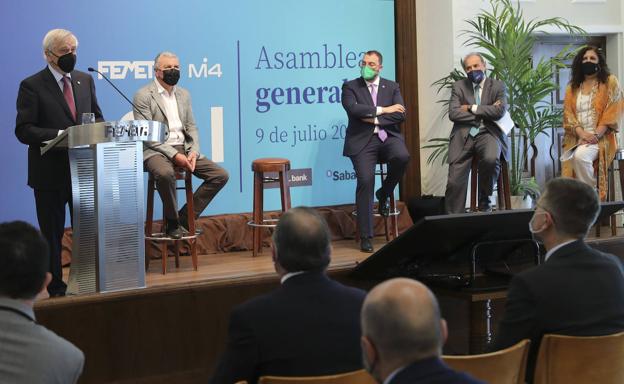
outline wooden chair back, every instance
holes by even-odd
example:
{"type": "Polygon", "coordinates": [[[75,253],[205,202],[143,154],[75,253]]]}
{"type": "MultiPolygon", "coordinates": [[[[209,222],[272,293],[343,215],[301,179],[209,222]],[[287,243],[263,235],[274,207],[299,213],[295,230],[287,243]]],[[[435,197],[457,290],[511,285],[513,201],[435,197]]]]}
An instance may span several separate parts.
{"type": "Polygon", "coordinates": [[[624,332],[604,336],[584,337],[568,336],[548,334],[543,337],[540,346],[536,363],[534,379],[534,384],[585,383],[616,384],[624,383],[624,332]]]}
{"type": "Polygon", "coordinates": [[[445,363],[457,371],[465,372],[476,378],[491,384],[523,384],[525,381],[525,374],[530,341],[525,339],[510,347],[499,351],[484,354],[461,356],[442,356],[445,363]]]}
{"type": "Polygon", "coordinates": [[[341,374],[321,376],[297,377],[264,376],[259,379],[259,384],[376,384],[376,382],[370,374],[364,370],[360,370],[341,374]]]}

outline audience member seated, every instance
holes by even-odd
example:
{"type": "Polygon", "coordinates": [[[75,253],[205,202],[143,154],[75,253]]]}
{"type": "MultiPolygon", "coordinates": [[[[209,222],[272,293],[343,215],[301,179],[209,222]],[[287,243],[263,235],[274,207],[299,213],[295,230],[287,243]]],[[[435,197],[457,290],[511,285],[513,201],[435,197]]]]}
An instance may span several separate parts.
{"type": "Polygon", "coordinates": [[[389,280],[375,287],[367,296],[362,309],[361,319],[362,323],[362,346],[365,369],[380,383],[389,384],[416,384],[420,383],[443,384],[474,384],[482,383],[466,374],[454,371],[441,360],[441,350],[447,336],[447,329],[445,320],[441,318],[438,304],[436,298],[426,286],[414,280],[402,278],[389,280]]]}
{"type": "Polygon", "coordinates": [[[589,247],[584,240],[600,209],[598,195],[592,187],[577,180],[566,178],[555,178],[548,183],[529,224],[529,229],[537,239],[543,243],[547,251],[545,263],[515,276],[510,285],[504,314],[494,345],[499,349],[510,346],[525,338],[531,339],[526,380],[532,379],[536,356],[542,336],[549,333],[577,336],[596,336],[616,333],[624,330],[624,271],[620,260],[613,255],[600,252],[589,247]]]}
{"type": "Polygon", "coordinates": [[[51,274],[47,272],[49,263],[47,242],[36,229],[27,223],[17,221],[0,224],[0,383],[76,383],[82,371],[84,362],[84,354],[71,343],[36,323],[33,308],[36,298],[47,297],[47,286],[51,280],[51,274]]]}
{"type": "Polygon", "coordinates": [[[273,258],[275,269],[281,280],[281,287],[270,293],[253,299],[235,308],[230,316],[229,333],[226,349],[211,382],[217,384],[232,383],[243,380],[253,384],[262,375],[283,376],[314,376],[336,374],[362,369],[361,352],[359,341],[360,335],[359,314],[365,295],[364,291],[344,286],[328,278],[325,271],[330,262],[331,236],[327,225],[317,212],[309,208],[300,207],[291,209],[281,216],[273,234],[273,258]]]}

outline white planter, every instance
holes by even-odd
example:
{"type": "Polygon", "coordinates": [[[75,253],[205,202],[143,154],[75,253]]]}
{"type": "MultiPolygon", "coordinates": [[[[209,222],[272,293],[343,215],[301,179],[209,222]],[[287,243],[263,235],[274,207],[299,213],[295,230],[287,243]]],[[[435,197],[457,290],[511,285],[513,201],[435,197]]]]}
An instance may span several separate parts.
{"type": "Polygon", "coordinates": [[[509,198],[511,198],[511,205],[512,209],[532,209],[533,207],[533,201],[531,197],[529,196],[523,197],[525,196],[513,196],[513,195],[509,198]]]}

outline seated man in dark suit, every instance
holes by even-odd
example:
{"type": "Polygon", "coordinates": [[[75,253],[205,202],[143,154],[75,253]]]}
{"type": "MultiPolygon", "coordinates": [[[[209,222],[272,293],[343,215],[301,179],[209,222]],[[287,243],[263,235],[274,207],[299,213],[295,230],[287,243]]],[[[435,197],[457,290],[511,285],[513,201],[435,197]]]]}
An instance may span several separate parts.
{"type": "Polygon", "coordinates": [[[440,357],[442,346],[447,336],[447,329],[445,320],[441,318],[438,304],[436,298],[426,286],[414,280],[403,278],[395,278],[380,284],[370,291],[364,303],[361,314],[362,328],[362,346],[365,367],[379,383],[396,384],[408,383],[463,384],[477,384],[482,383],[465,374],[456,372],[444,364],[440,357]]]}
{"type": "Polygon", "coordinates": [[[495,343],[497,349],[506,348],[523,339],[531,339],[527,376],[531,381],[536,357],[542,335],[550,333],[578,336],[599,336],[624,331],[624,272],[621,262],[615,256],[597,251],[587,246],[584,241],[590,227],[596,219],[600,208],[597,194],[592,187],[573,179],[557,178],[548,182],[528,228],[544,245],[547,251],[546,260],[542,265],[517,275],[512,281],[509,289],[504,316],[500,324],[495,343]]]}
{"type": "Polygon", "coordinates": [[[262,375],[293,376],[310,376],[336,374],[362,369],[361,360],[359,314],[365,295],[364,291],[342,285],[328,278],[325,271],[330,261],[331,235],[327,225],[317,212],[309,208],[299,207],[290,210],[282,215],[273,234],[273,257],[275,268],[281,280],[281,287],[270,293],[253,299],[235,308],[231,314],[227,346],[211,383],[219,384],[232,383],[243,380],[253,383],[262,375]]]}
{"type": "Polygon", "coordinates": [[[77,347],[35,322],[33,306],[36,299],[49,296],[46,289],[52,278],[51,273],[47,272],[49,263],[47,243],[38,230],[26,223],[17,221],[0,224],[0,310],[0,383],[75,383],[83,371],[84,355],[77,347]]]}

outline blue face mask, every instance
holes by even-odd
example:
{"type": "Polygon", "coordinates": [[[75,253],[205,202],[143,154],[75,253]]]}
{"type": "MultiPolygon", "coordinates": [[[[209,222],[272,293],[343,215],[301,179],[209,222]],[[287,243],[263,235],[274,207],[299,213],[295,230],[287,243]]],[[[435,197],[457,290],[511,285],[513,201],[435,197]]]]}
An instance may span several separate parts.
{"type": "Polygon", "coordinates": [[[480,84],[484,77],[485,76],[484,71],[480,70],[473,70],[467,73],[468,80],[469,79],[475,84],[480,84]]]}

